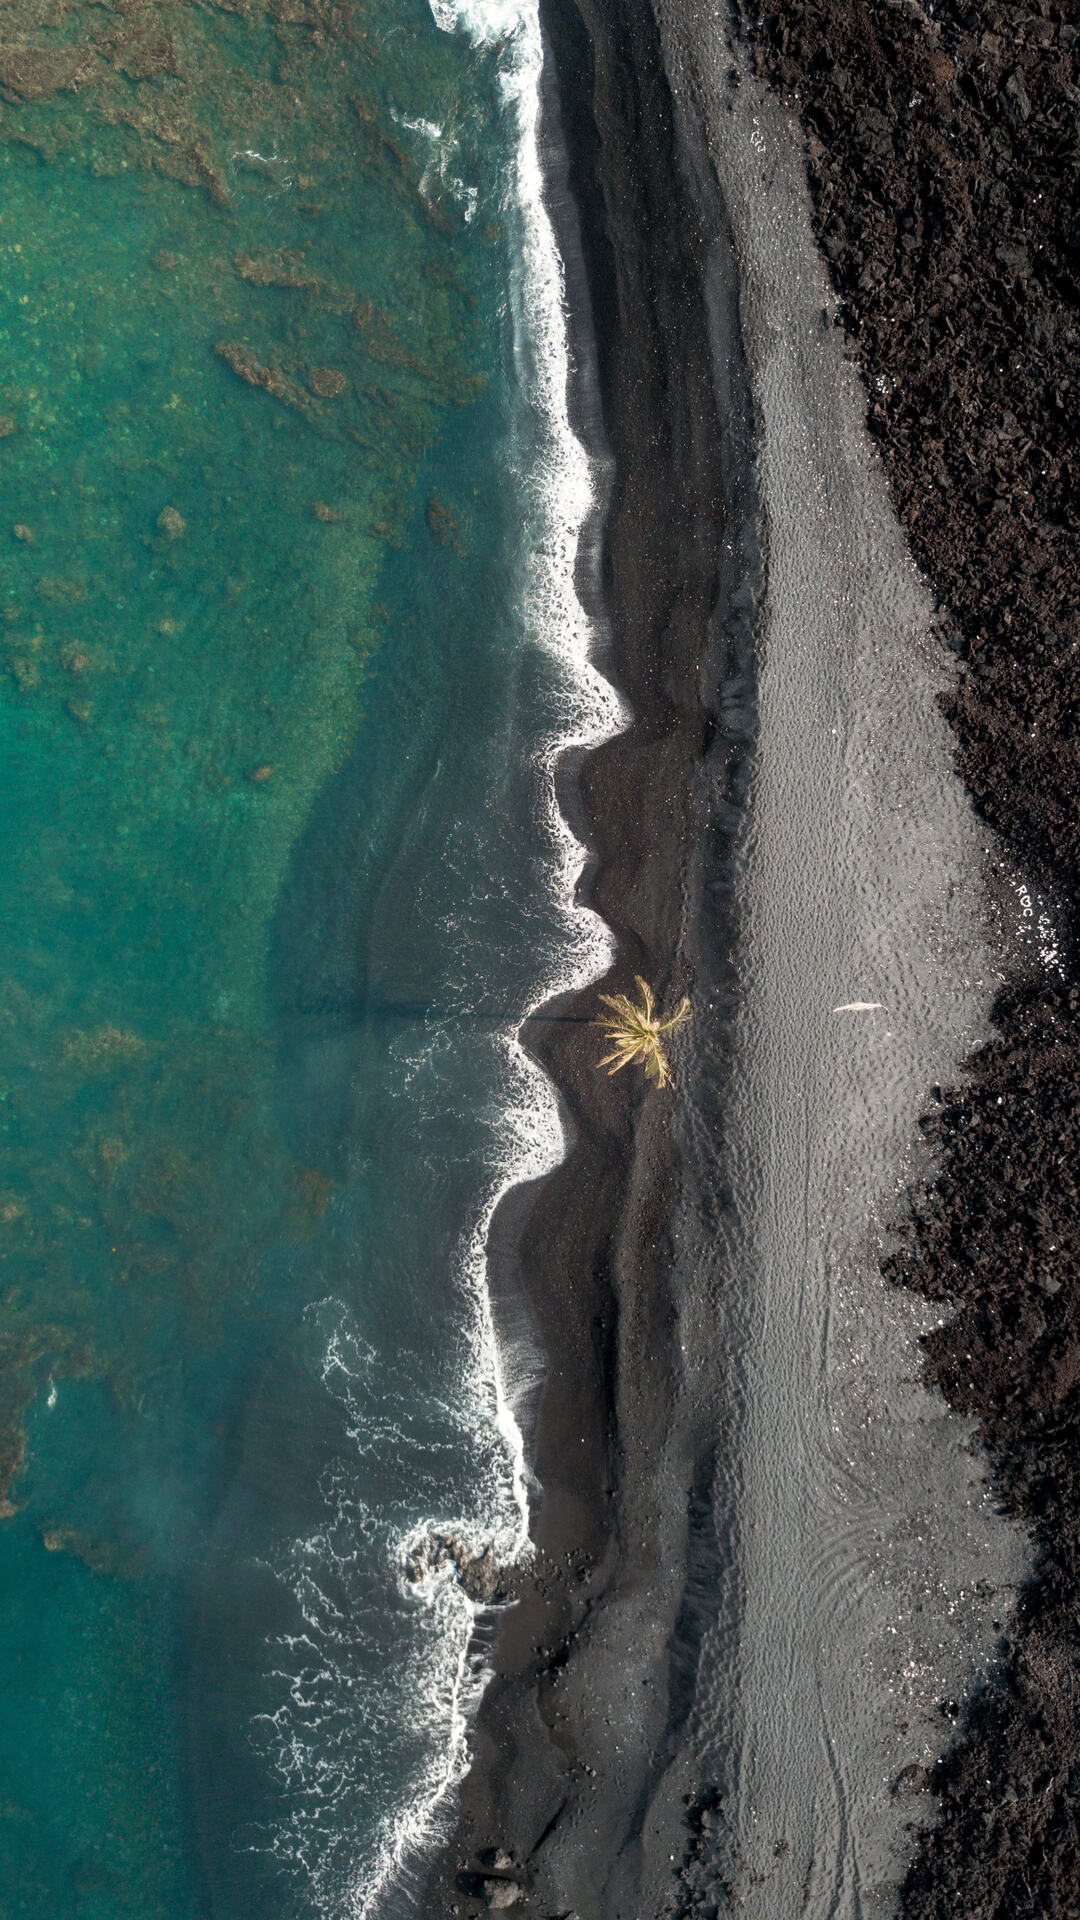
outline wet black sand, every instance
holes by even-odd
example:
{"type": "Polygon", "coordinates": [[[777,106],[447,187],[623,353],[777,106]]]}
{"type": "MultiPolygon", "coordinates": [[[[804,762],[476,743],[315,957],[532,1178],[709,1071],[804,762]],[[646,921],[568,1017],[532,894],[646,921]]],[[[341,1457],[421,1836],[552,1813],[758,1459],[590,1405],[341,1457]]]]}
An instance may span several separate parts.
{"type": "MultiPolygon", "coordinates": [[[[813,2],[745,19],[760,62],[804,119],[817,224],[871,399],[867,413],[915,559],[939,594],[957,669],[945,702],[965,780],[984,815],[1051,903],[1066,975],[1058,988],[1033,974],[1004,993],[994,1013],[1000,1036],[926,1115],[938,1177],[921,1195],[889,1277],[961,1309],[925,1346],[927,1377],[980,1425],[1007,1510],[1035,1528],[1040,1570],[1014,1625],[1001,1682],[978,1698],[932,1782],[942,1817],[921,1841],[904,1890],[904,1914],[979,1919],[1080,1913],[1077,1736],[1080,1356],[1076,1123],[1077,1012],[1070,945],[1080,822],[1076,804],[1080,683],[1074,482],[1080,363],[1080,236],[1076,228],[1080,86],[1075,37],[1060,8],[921,7],[813,2]]],[[[695,1435],[684,1435],[677,1524],[655,1502],[672,1405],[670,1226],[680,1178],[662,1107],[596,1079],[587,1027],[537,1024],[536,1046],[562,1089],[578,1135],[574,1152],[521,1224],[522,1197],[500,1224],[507,1299],[521,1279],[551,1360],[532,1456],[543,1488],[537,1578],[505,1621],[456,1833],[430,1891],[430,1912],[465,1911],[481,1891],[482,1849],[505,1849],[532,1910],[548,1913],[567,1853],[595,1854],[597,1888],[608,1883],[612,1857],[641,1849],[652,1767],[680,1711],[678,1657],[694,1521],[695,1435]],[[677,1648],[615,1785],[596,1781],[597,1742],[617,1686],[598,1628],[632,1584],[646,1586],[659,1645],[677,1648]]],[[[620,967],[681,988],[695,773],[724,723],[699,692],[736,482],[724,465],[704,328],[702,251],[675,157],[669,97],[648,8],[555,0],[545,9],[595,327],[604,434],[616,461],[602,576],[614,674],[634,702],[636,726],[586,763],[578,795],[595,860],[594,899],[620,938],[620,967]]],[[[726,1911],[724,1889],[674,1875],[658,1912],[726,1911]]],[[[667,1836],[674,1868],[692,1856],[715,1810],[692,1802],[667,1836]]]]}
{"type": "MultiPolygon", "coordinates": [[[[673,1404],[670,1228],[679,1186],[669,1103],[626,1074],[614,1081],[597,1072],[596,991],[537,1020],[529,1040],[559,1086],[575,1139],[569,1160],[533,1195],[512,1195],[495,1223],[492,1261],[497,1310],[512,1330],[522,1287],[548,1364],[529,1455],[544,1493],[536,1526],[537,1570],[504,1620],[474,1741],[476,1761],[461,1793],[459,1826],[428,1889],[426,1912],[472,1911],[485,1856],[502,1849],[520,1868],[532,1911],[547,1912],[568,1851],[579,1861],[594,1852],[597,1890],[623,1847],[633,1851],[656,1749],[664,1744],[669,1688],[661,1683],[617,1778],[600,1779],[596,1762],[622,1681],[618,1651],[595,1645],[595,1628],[616,1613],[629,1588],[644,1592],[655,1645],[648,1661],[662,1671],[685,1591],[687,1485],[658,1503],[673,1404]]],[[[571,398],[575,427],[612,477],[600,551],[583,555],[580,591],[604,615],[608,669],[633,706],[633,725],[565,774],[563,801],[592,854],[586,892],[618,939],[617,988],[644,972],[665,1000],[683,990],[687,874],[694,844],[694,775],[719,728],[709,626],[723,575],[724,496],[737,491],[717,413],[703,301],[700,239],[678,181],[670,103],[653,19],[646,5],[549,0],[541,9],[549,56],[546,77],[549,197],[567,267],[575,373],[571,398]]]]}

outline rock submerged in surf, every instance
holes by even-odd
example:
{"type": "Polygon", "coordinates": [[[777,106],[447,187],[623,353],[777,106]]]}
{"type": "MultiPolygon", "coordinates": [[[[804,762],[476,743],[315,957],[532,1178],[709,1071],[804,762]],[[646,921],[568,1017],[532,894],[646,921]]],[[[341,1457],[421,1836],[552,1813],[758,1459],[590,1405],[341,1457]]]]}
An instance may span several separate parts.
{"type": "Polygon", "coordinates": [[[455,1535],[437,1533],[408,1557],[405,1567],[406,1577],[415,1584],[445,1567],[450,1567],[467,1596],[477,1604],[494,1604],[506,1599],[504,1577],[490,1543],[478,1554],[455,1535]]]}
{"type": "Polygon", "coordinates": [[[165,505],[157,517],[156,525],[159,533],[165,538],[171,540],[181,538],[186,531],[187,524],[182,514],[174,506],[165,505]]]}
{"type": "Polygon", "coordinates": [[[89,46],[36,46],[9,43],[0,45],[0,85],[6,94],[22,101],[35,101],[47,98],[60,92],[73,91],[91,77],[98,63],[95,49],[89,46]]]}
{"type": "Polygon", "coordinates": [[[347,376],[339,369],[328,366],[312,366],[308,373],[308,384],[313,394],[320,398],[336,398],[345,392],[348,386],[347,376]]]}

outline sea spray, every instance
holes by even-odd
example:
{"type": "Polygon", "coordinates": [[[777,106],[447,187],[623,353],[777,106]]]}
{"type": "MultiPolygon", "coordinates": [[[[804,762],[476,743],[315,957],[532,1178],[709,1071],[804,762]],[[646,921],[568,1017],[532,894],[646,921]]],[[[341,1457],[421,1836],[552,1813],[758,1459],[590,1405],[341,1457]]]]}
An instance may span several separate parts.
{"type": "MultiPolygon", "coordinates": [[[[599,916],[576,896],[587,853],[559,807],[556,788],[557,765],[566,752],[594,747],[627,724],[625,703],[593,662],[593,626],[575,591],[575,572],[581,535],[596,496],[589,458],[569,424],[569,349],[562,263],[545,200],[539,142],[540,90],[543,56],[538,8],[528,0],[431,0],[432,14],[442,31],[463,31],[475,45],[501,47],[500,84],[517,129],[505,214],[516,243],[517,265],[510,289],[520,406],[529,412],[531,431],[520,435],[516,466],[529,542],[522,616],[527,638],[559,663],[562,715],[537,757],[537,795],[552,856],[548,884],[561,938],[556,958],[521,1015],[522,1023],[548,999],[581,989],[607,971],[614,954],[613,936],[599,916]]],[[[513,1484],[521,1525],[512,1549],[515,1557],[528,1550],[527,1467],[492,1318],[487,1278],[487,1249],[494,1212],[510,1189],[552,1171],[565,1155],[566,1145],[557,1099],[546,1074],[526,1051],[516,1025],[501,1036],[507,1077],[506,1155],[469,1235],[463,1263],[477,1305],[484,1370],[494,1385],[497,1426],[513,1465],[513,1484]]]]}
{"type": "MultiPolygon", "coordinates": [[[[556,772],[564,753],[594,747],[627,724],[626,705],[593,663],[593,627],[575,591],[575,571],[582,530],[596,498],[588,454],[571,428],[568,407],[569,355],[562,262],[545,202],[539,143],[540,89],[543,55],[538,9],[527,0],[431,0],[433,17],[444,32],[463,31],[477,46],[501,45],[500,84],[517,129],[505,211],[518,255],[510,290],[519,405],[529,414],[529,431],[518,434],[515,466],[528,534],[525,595],[520,611],[527,639],[558,662],[562,713],[536,758],[537,800],[550,850],[550,906],[561,935],[554,959],[517,1021],[498,1037],[505,1071],[504,1155],[462,1249],[462,1269],[475,1315],[476,1371],[469,1388],[478,1416],[489,1415],[505,1453],[512,1499],[494,1528],[478,1529],[475,1515],[456,1520],[457,1533],[474,1548],[489,1544],[503,1565],[529,1557],[529,1475],[515,1404],[535,1371],[529,1355],[515,1383],[496,1332],[488,1283],[488,1245],[495,1212],[507,1193],[554,1170],[566,1153],[566,1141],[557,1098],[546,1074],[521,1044],[520,1025],[550,998],[581,989],[608,970],[614,954],[614,938],[600,917],[576,896],[587,853],[557,803],[556,772]]],[[[357,1920],[368,1920],[391,1874],[400,1874],[439,1830],[446,1797],[467,1767],[467,1731],[490,1671],[469,1664],[468,1653],[481,1605],[463,1594],[455,1569],[443,1565],[426,1576],[427,1601],[442,1608],[454,1679],[447,1693],[447,1744],[440,1777],[424,1803],[403,1816],[386,1855],[384,1876],[356,1902],[357,1920]]],[[[406,1561],[425,1545],[419,1528],[404,1543],[406,1561]]]]}
{"type": "MultiPolygon", "coordinates": [[[[478,1624],[483,1604],[470,1595],[446,1539],[505,1568],[529,1557],[530,1479],[518,1414],[536,1379],[537,1356],[497,1336],[488,1281],[488,1243],[495,1211],[509,1190],[552,1171],[567,1149],[555,1090],[518,1037],[522,1023],[550,997],[583,988],[612,962],[613,940],[598,916],[575,899],[586,853],[557,805],[556,774],[561,755],[594,746],[626,724],[623,704],[590,658],[595,634],[573,585],[582,529],[596,505],[595,475],[568,421],[569,360],[562,267],[544,196],[538,135],[542,50],[538,15],[527,4],[457,5],[432,0],[438,27],[465,36],[484,58],[496,55],[504,116],[512,128],[500,210],[510,242],[510,419],[501,457],[518,502],[512,617],[520,651],[542,658],[540,719],[529,722],[527,781],[535,857],[529,961],[489,1037],[496,1087],[481,1196],[467,1209],[455,1256],[458,1365],[453,1402],[426,1403],[407,1383],[421,1371],[366,1340],[346,1302],[329,1296],[308,1312],[327,1392],[340,1405],[347,1443],[323,1477],[326,1524],[276,1558],[274,1571],[296,1599],[305,1627],[279,1641],[281,1700],[258,1724],[257,1737],[289,1791],[293,1812],[258,1844],[300,1873],[318,1911],[359,1920],[413,1910],[419,1874],[433,1844],[447,1832],[455,1788],[467,1765],[468,1732],[489,1674],[478,1624]],[[357,1714],[369,1729],[389,1725],[406,1701],[416,1752],[407,1778],[387,1800],[372,1834],[354,1829],[352,1863],[344,1860],[342,1811],[355,1784],[357,1714]],[[414,1622],[406,1651],[381,1650],[377,1568],[393,1574],[402,1611],[414,1622]],[[372,1457],[395,1466],[395,1498],[371,1502],[358,1494],[357,1471],[372,1457]],[[369,1662],[361,1691],[353,1669],[358,1636],[369,1662]],[[460,1464],[439,1474],[426,1465],[439,1452],[460,1464]]],[[[433,1014],[393,1044],[399,1079],[392,1096],[412,1104],[417,1123],[453,1096],[453,1060],[462,1038],[453,1020],[433,1014]]],[[[493,863],[482,833],[462,829],[466,850],[456,857],[464,898],[445,914],[447,945],[467,954],[469,913],[493,863]]],[[[446,137],[437,170],[448,179],[453,157],[446,137]]]]}
{"type": "MultiPolygon", "coordinates": [[[[504,1565],[529,1556],[529,1474],[507,1360],[496,1333],[487,1278],[488,1245],[495,1211],[510,1189],[548,1174],[565,1156],[566,1144],[557,1097],[544,1071],[523,1047],[518,1026],[553,996],[579,990],[607,971],[614,954],[613,936],[598,915],[576,898],[586,853],[558,805],[555,774],[563,754],[596,746],[626,725],[625,703],[592,662],[594,630],[574,587],[580,534],[596,498],[589,458],[570,426],[568,404],[569,356],[562,263],[545,201],[538,133],[543,55],[538,9],[527,0],[431,0],[433,15],[442,31],[463,31],[476,46],[501,45],[500,84],[517,128],[506,216],[516,242],[517,270],[510,282],[519,404],[530,416],[530,430],[519,435],[515,477],[521,491],[529,544],[522,615],[527,639],[550,654],[560,667],[562,713],[537,758],[537,798],[551,852],[550,903],[561,937],[555,960],[517,1022],[499,1036],[505,1070],[505,1154],[464,1243],[462,1269],[475,1315],[476,1372],[469,1387],[478,1415],[491,1417],[506,1457],[512,1499],[484,1540],[504,1565]]],[[[423,1803],[402,1816],[385,1858],[384,1875],[355,1902],[356,1920],[368,1920],[391,1875],[401,1873],[438,1831],[447,1795],[466,1770],[468,1727],[489,1675],[486,1666],[470,1666],[468,1654],[480,1605],[464,1595],[454,1569],[442,1565],[426,1577],[428,1603],[442,1608],[454,1680],[447,1692],[447,1743],[439,1778],[423,1803]]],[[[472,1516],[456,1520],[457,1533],[477,1549],[484,1532],[472,1516]]],[[[407,1557],[425,1544],[419,1529],[404,1544],[407,1557]]],[[[533,1369],[527,1356],[518,1389],[528,1386],[533,1369]]]]}
{"type": "MultiPolygon", "coordinates": [[[[562,938],[556,958],[521,1013],[522,1022],[554,996],[579,990],[608,970],[614,954],[614,940],[602,919],[576,896],[587,853],[557,803],[556,772],[564,753],[594,747],[627,724],[625,703],[593,662],[594,628],[575,590],[575,572],[582,529],[596,501],[590,459],[570,426],[568,400],[570,365],[562,262],[545,202],[539,137],[542,43],[538,9],[528,0],[430,0],[435,21],[445,32],[463,31],[475,45],[501,48],[500,84],[517,129],[506,214],[516,244],[517,266],[510,289],[520,406],[530,415],[530,431],[521,435],[515,464],[529,540],[526,588],[521,613],[528,639],[558,662],[562,713],[537,758],[537,796],[551,853],[550,904],[562,938]]],[[[527,1539],[527,1471],[493,1323],[487,1281],[487,1247],[494,1213],[507,1191],[552,1171],[565,1155],[566,1144],[556,1095],[545,1073],[523,1048],[516,1025],[502,1035],[508,1083],[507,1154],[470,1234],[464,1260],[480,1316],[485,1369],[494,1383],[498,1425],[511,1458],[522,1529],[515,1551],[525,1551],[527,1539]]]]}

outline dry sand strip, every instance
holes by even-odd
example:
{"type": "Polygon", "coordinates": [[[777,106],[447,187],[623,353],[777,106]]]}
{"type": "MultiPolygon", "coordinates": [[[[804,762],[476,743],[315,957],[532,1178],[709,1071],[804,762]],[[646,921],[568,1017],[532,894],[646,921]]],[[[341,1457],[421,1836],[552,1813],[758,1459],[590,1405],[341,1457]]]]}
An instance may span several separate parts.
{"type": "Polygon", "coordinates": [[[1028,889],[1031,959],[994,1008],[999,1037],[932,1104],[924,1125],[938,1152],[936,1181],[919,1202],[917,1229],[889,1265],[893,1278],[948,1306],[949,1322],[927,1342],[928,1373],[958,1408],[977,1419],[1006,1508],[1035,1530],[1039,1579],[1025,1592],[1001,1682],[985,1690],[932,1783],[939,1805],[904,1888],[906,1920],[1053,1920],[1076,1912],[1080,1857],[1080,1778],[1077,1771],[1078,1571],[1080,1556],[1080,998],[1076,970],[1076,904],[1080,865],[1077,606],[1080,581],[1080,146],[1080,29],[1074,5],[1044,0],[1028,8],[940,0],[930,9],[860,0],[784,0],[745,9],[757,59],[803,120],[816,227],[870,399],[868,420],[915,557],[940,594],[957,665],[945,704],[970,790],[1021,866],[1055,901],[1051,928],[1028,889]]]}
{"type": "MultiPolygon", "coordinates": [[[[980,1037],[1000,975],[982,930],[982,876],[988,841],[951,766],[949,731],[936,701],[948,661],[863,424],[865,400],[845,350],[813,232],[800,146],[715,6],[660,0],[665,58],[693,175],[722,198],[737,265],[741,325],[755,403],[764,572],[757,626],[757,735],[735,882],[739,1004],[719,1152],[730,1196],[711,1279],[688,1287],[683,1332],[690,1370],[703,1352],[728,1387],[735,1415],[714,1479],[714,1509],[732,1543],[731,1597],[703,1636],[687,1737],[716,1803],[685,1883],[704,1909],[717,1892],[774,1920],[892,1913],[911,1847],[906,1829],[922,1809],[897,1783],[921,1780],[951,1737],[946,1705],[966,1699],[988,1666],[1026,1564],[1023,1538],[998,1518],[968,1426],[920,1386],[917,1335],[927,1317],[881,1278],[882,1236],[919,1149],[919,1116],[930,1090],[980,1037]]],[[[716,1143],[702,1127],[690,1130],[699,1188],[707,1188],[716,1143]]],[[[712,1066],[704,1053],[687,1090],[691,1100],[712,1066]]]]}

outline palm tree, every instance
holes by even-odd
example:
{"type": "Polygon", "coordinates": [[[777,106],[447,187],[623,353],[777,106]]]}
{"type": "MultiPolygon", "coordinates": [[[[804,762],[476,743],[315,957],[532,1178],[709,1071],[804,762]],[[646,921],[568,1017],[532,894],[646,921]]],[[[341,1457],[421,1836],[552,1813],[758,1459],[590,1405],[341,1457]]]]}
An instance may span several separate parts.
{"type": "Polygon", "coordinates": [[[690,1018],[690,1002],[685,996],[673,1013],[663,1020],[657,1018],[652,990],[640,976],[635,976],[640,998],[639,1004],[634,1004],[626,994],[608,995],[603,993],[598,997],[611,1011],[594,1022],[613,1044],[613,1050],[598,1064],[609,1067],[611,1076],[628,1064],[640,1059],[644,1066],[647,1079],[659,1088],[664,1086],[670,1078],[670,1069],[661,1037],[683,1026],[690,1018]]]}

